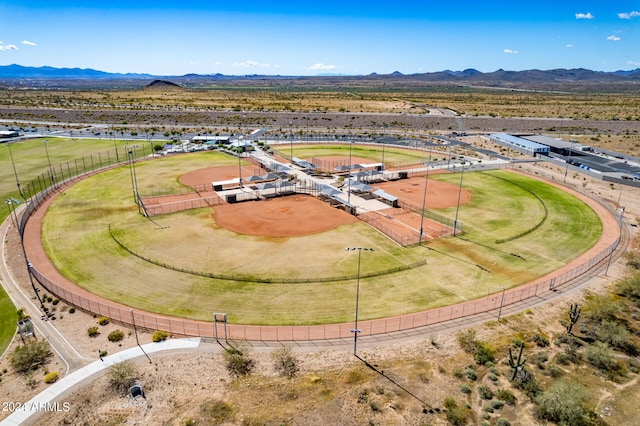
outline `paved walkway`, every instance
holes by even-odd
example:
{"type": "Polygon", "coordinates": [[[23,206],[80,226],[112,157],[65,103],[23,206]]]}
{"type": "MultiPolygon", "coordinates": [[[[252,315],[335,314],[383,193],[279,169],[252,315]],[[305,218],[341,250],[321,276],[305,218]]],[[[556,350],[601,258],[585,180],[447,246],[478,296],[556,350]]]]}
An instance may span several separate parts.
{"type": "Polygon", "coordinates": [[[112,365],[148,354],[156,354],[160,352],[179,350],[185,350],[197,348],[200,344],[200,338],[189,338],[187,339],[172,339],[157,343],[146,344],[141,347],[133,347],[95,361],[77,370],[54,383],[30,400],[22,404],[20,408],[0,423],[1,426],[26,425],[31,424],[41,415],[49,411],[63,411],[74,407],[66,407],[60,399],[67,392],[71,391],[74,386],[90,380],[97,374],[102,372],[112,365]]]}

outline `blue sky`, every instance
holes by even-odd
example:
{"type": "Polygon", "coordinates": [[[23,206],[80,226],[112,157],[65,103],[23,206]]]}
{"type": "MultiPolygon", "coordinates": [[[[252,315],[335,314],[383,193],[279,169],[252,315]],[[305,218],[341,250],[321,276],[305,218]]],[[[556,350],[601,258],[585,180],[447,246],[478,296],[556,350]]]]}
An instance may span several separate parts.
{"type": "Polygon", "coordinates": [[[404,74],[475,68],[481,71],[568,68],[585,68],[603,71],[626,70],[640,68],[640,1],[559,1],[539,0],[535,2],[440,1],[366,2],[358,0],[286,1],[141,1],[0,1],[0,65],[45,66],[91,68],[110,72],[182,75],[187,73],[241,75],[250,74],[293,75],[390,73],[398,70],[404,74]]]}

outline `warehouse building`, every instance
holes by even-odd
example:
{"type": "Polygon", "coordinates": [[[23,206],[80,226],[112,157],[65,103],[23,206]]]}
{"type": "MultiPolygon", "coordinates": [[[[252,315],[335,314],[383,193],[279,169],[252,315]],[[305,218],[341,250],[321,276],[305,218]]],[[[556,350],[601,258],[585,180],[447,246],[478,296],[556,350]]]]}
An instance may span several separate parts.
{"type": "Polygon", "coordinates": [[[516,151],[534,157],[542,155],[548,155],[550,151],[549,146],[545,145],[519,137],[506,134],[491,134],[488,139],[493,143],[516,151]]]}

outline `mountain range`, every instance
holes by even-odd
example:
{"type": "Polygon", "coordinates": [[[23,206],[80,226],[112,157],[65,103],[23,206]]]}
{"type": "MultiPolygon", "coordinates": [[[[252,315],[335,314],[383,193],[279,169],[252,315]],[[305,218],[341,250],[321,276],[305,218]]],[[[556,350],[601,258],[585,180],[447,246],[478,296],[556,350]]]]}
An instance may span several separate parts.
{"type": "Polygon", "coordinates": [[[590,85],[620,85],[629,86],[636,90],[640,87],[640,68],[610,72],[596,71],[581,68],[567,69],[508,71],[501,69],[485,73],[472,68],[459,71],[446,70],[437,72],[413,74],[403,74],[397,71],[389,74],[347,75],[290,76],[272,75],[249,75],[237,76],[218,74],[187,74],[180,76],[160,76],[148,74],[128,73],[112,73],[92,69],[43,67],[30,67],[13,64],[0,67],[0,81],[4,86],[19,87],[50,87],[72,85],[102,85],[126,87],[140,87],[141,83],[157,79],[169,80],[184,87],[198,87],[228,80],[249,82],[255,80],[276,84],[282,80],[293,81],[303,84],[337,84],[358,81],[364,84],[375,84],[406,85],[410,87],[427,84],[454,84],[464,86],[482,86],[531,89],[548,89],[554,86],[563,87],[567,85],[581,86],[590,85]]]}

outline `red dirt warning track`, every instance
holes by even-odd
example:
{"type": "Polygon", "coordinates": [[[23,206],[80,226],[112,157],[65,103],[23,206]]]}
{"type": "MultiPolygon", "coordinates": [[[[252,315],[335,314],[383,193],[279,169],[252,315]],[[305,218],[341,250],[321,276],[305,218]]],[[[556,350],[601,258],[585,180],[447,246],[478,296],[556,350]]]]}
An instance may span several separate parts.
{"type": "Polygon", "coordinates": [[[285,197],[273,198],[262,201],[250,201],[241,203],[220,205],[215,207],[215,221],[223,228],[242,234],[256,236],[283,237],[291,237],[315,234],[336,228],[340,225],[358,222],[357,218],[341,210],[334,208],[312,196],[306,195],[293,195],[285,197]]]}

